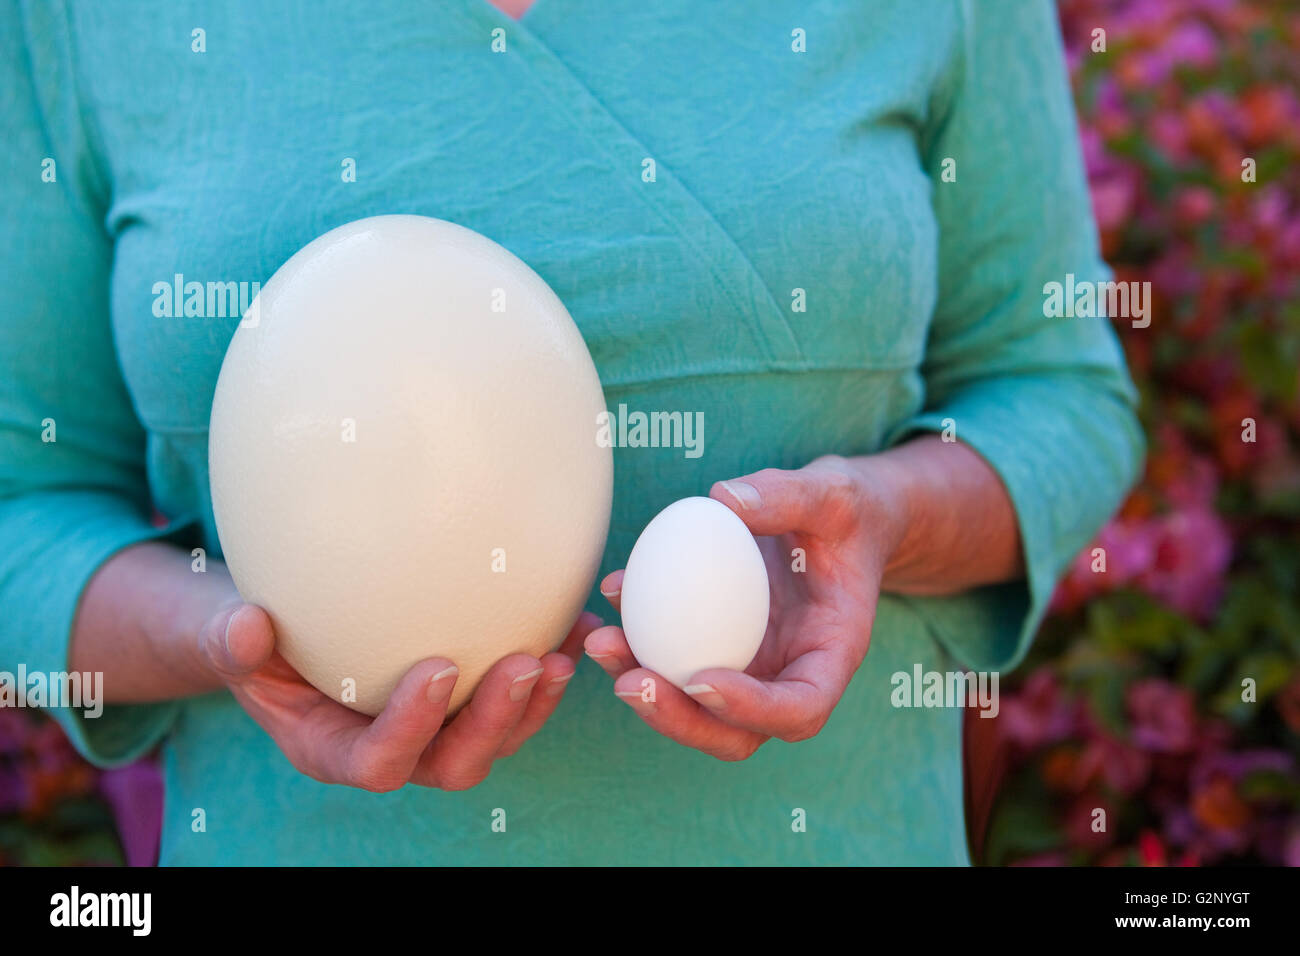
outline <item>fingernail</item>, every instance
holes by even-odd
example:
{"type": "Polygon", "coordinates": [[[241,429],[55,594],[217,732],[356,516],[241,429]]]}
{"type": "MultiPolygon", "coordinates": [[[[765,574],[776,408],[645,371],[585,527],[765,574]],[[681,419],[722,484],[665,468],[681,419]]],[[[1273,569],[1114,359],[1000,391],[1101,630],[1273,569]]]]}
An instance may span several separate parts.
{"type": "Polygon", "coordinates": [[[646,716],[654,713],[657,709],[655,703],[644,698],[640,690],[634,691],[616,691],[616,696],[624,700],[641,716],[646,716]]]}
{"type": "Polygon", "coordinates": [[[229,617],[223,637],[224,646],[228,659],[233,659],[229,643],[229,636],[236,618],[246,609],[246,605],[240,607],[229,617]]]}
{"type": "Polygon", "coordinates": [[[617,676],[614,670],[617,666],[617,656],[613,654],[594,654],[586,651],[588,657],[595,661],[604,671],[613,675],[617,676]]]}
{"type": "Polygon", "coordinates": [[[458,674],[458,668],[454,664],[444,669],[431,677],[426,690],[426,696],[429,702],[436,704],[441,703],[449,697],[455,683],[455,678],[458,674]]]}
{"type": "Polygon", "coordinates": [[[536,680],[544,670],[540,667],[515,678],[510,688],[509,695],[512,701],[518,702],[527,698],[531,692],[536,680]]]}
{"type": "Polygon", "coordinates": [[[557,696],[562,693],[567,683],[575,674],[571,673],[554,678],[549,682],[546,692],[549,696],[557,696]]]}
{"type": "Polygon", "coordinates": [[[608,599],[618,596],[621,591],[620,587],[608,591],[601,587],[600,593],[608,599]]]}
{"type": "Polygon", "coordinates": [[[737,480],[721,481],[722,486],[736,499],[744,510],[757,510],[762,508],[762,501],[758,491],[755,487],[745,482],[737,480]]]}
{"type": "Polygon", "coordinates": [[[692,684],[682,688],[686,693],[699,703],[712,710],[720,710],[726,707],[725,701],[720,693],[709,684],[692,684]]]}

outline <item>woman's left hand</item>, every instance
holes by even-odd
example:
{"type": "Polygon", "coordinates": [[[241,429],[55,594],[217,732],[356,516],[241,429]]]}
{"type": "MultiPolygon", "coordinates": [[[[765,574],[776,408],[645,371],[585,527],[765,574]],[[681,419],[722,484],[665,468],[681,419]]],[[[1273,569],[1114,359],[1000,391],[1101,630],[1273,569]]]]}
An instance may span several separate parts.
{"type": "MultiPolygon", "coordinates": [[[[637,663],[620,627],[601,627],[587,636],[584,648],[615,680],[615,692],[654,729],[680,743],[724,760],[746,759],[772,736],[791,742],[809,738],[821,731],[867,652],[884,568],[904,534],[903,506],[891,483],[856,461],[827,455],[798,470],[767,469],[713,486],[709,496],[732,508],[756,537],[768,570],[771,592],[770,621],[758,653],[744,672],[723,668],[699,671],[682,690],[637,663]],[[803,553],[804,569],[797,571],[799,550],[803,553]]],[[[602,581],[601,592],[618,608],[623,571],[617,571],[602,581]]]]}

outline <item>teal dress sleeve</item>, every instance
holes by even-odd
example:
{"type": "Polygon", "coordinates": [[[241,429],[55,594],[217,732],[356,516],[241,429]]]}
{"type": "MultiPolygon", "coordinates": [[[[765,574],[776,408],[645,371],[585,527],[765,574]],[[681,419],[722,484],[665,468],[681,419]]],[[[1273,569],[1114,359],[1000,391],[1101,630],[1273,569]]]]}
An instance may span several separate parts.
{"type": "MultiPolygon", "coordinates": [[[[116,359],[109,317],[109,284],[112,248],[103,226],[107,192],[104,173],[95,163],[88,130],[82,126],[67,54],[68,30],[56,4],[33,4],[29,20],[15,3],[0,9],[0,92],[5,148],[0,151],[0,271],[7,279],[0,327],[0,609],[0,668],[17,680],[20,667],[33,674],[67,671],[69,639],[81,591],[98,567],[119,549],[173,532],[151,524],[143,431],[134,413],[116,359]]],[[[82,709],[51,709],[80,752],[104,767],[131,761],[156,743],[171,723],[174,704],[107,706],[98,717],[86,717],[82,709]]]]}
{"type": "Polygon", "coordinates": [[[912,600],[937,639],[966,667],[978,670],[1011,669],[1024,657],[1064,568],[1116,509],[1140,470],[1145,448],[1135,409],[1137,399],[1109,318],[1051,317],[1045,307],[1045,284],[1107,281],[1111,275],[1100,257],[1055,11],[1047,0],[984,0],[963,3],[963,38],[950,73],[935,92],[933,118],[921,141],[940,233],[938,295],[923,366],[925,410],[893,429],[892,444],[920,431],[948,432],[985,458],[1006,485],[1018,519],[1027,573],[1024,582],[985,588],[949,598],[912,600]]]}

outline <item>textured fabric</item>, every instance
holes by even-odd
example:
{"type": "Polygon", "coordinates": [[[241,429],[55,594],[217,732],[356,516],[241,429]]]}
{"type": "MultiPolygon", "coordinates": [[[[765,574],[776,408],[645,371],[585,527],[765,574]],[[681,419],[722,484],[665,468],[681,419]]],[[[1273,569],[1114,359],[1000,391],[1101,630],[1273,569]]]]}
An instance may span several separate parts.
{"type": "MultiPolygon", "coordinates": [[[[1132,389],[1107,320],[1043,317],[1043,283],[1102,277],[1052,6],[1023,0],[722,4],[617,0],[539,0],[517,25],[482,0],[468,2],[30,3],[6,4],[0,36],[5,150],[0,151],[0,243],[7,294],[0,329],[0,668],[61,669],[78,596],[94,569],[119,548],[159,535],[219,555],[207,486],[206,431],[217,371],[239,318],[155,315],[156,282],[260,282],[319,233],[359,217],[400,212],[443,217],[484,233],[528,261],[565,301],[593,353],[611,409],[704,412],[704,455],[673,448],[616,448],[614,513],[602,573],[622,567],[641,527],[665,504],[761,466],[798,467],[822,453],[863,454],[949,423],[1004,477],[1021,522],[1029,580],[944,599],[883,598],[867,659],[820,736],[799,744],[769,743],[744,763],[726,764],[655,735],[618,699],[595,663],[584,660],[555,718],[478,788],[455,794],[410,787],[382,797],[302,777],[226,692],[159,706],[110,706],[99,720],[59,714],[77,746],[98,764],[124,763],[162,742],[167,783],[162,863],[902,863],[965,864],[958,709],[891,707],[895,671],[1011,668],[1025,652],[1059,572],[1119,502],[1142,457],[1132,389]],[[57,443],[41,441],[43,420],[57,421],[57,443]],[[56,160],[57,181],[42,182],[43,158],[56,160]],[[194,809],[205,810],[206,832],[192,832],[194,809]],[[172,521],[152,527],[151,505],[172,521]]],[[[594,589],[589,608],[616,620],[594,589]]]]}

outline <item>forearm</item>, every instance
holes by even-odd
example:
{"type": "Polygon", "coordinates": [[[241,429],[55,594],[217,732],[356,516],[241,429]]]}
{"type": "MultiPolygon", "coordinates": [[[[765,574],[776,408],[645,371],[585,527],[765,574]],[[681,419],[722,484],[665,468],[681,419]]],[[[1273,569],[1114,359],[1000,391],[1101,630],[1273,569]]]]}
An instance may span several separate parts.
{"type": "Polygon", "coordinates": [[[240,601],[224,563],[209,560],[203,573],[193,571],[189,554],[177,548],[159,543],[147,543],[123,550],[104,563],[88,583],[78,606],[69,653],[69,667],[75,671],[102,671],[107,702],[138,702],[164,700],[206,692],[221,686],[217,677],[202,663],[198,650],[198,631],[220,608],[240,601]]]}
{"type": "Polygon", "coordinates": [[[970,447],[959,442],[944,442],[938,435],[925,435],[882,453],[850,459],[866,484],[894,504],[890,511],[899,515],[901,526],[894,536],[898,543],[886,561],[882,589],[904,594],[937,595],[957,593],[978,586],[1019,579],[1025,573],[1017,516],[1004,484],[985,460],[970,447]]]}

